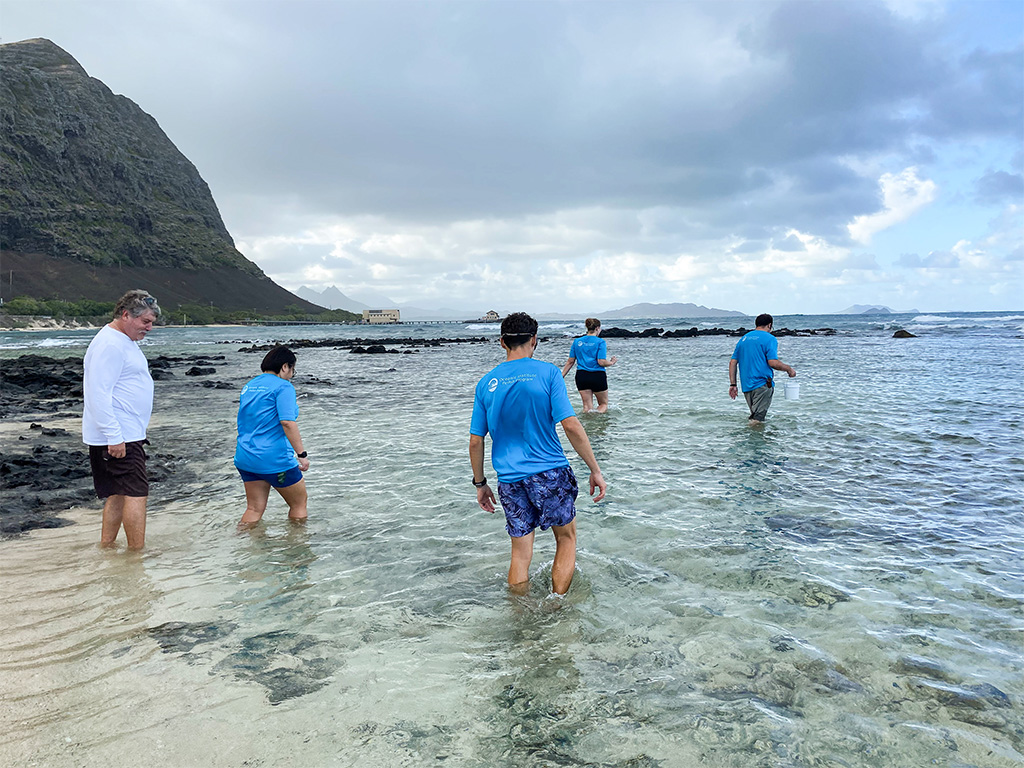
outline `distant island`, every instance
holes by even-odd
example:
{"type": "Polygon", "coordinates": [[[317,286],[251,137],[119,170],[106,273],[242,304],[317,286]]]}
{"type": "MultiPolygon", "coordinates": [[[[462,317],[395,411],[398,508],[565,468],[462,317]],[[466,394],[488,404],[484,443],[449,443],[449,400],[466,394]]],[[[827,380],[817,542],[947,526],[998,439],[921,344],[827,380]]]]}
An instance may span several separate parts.
{"type": "Polygon", "coordinates": [[[620,309],[607,311],[598,315],[602,319],[665,318],[739,317],[749,317],[745,313],[737,311],[711,308],[691,303],[638,303],[620,309]]]}
{"type": "Polygon", "coordinates": [[[918,309],[894,310],[884,305],[860,305],[856,304],[834,314],[896,314],[919,313],[918,309]]]}

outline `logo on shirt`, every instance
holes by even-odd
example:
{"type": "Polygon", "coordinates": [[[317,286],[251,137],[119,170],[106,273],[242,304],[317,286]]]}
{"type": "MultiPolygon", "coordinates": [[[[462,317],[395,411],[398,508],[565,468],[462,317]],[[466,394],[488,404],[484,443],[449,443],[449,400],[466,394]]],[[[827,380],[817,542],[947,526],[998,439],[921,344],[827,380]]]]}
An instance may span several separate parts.
{"type": "Polygon", "coordinates": [[[492,378],[488,383],[488,392],[494,392],[498,385],[498,378],[492,378]]]}

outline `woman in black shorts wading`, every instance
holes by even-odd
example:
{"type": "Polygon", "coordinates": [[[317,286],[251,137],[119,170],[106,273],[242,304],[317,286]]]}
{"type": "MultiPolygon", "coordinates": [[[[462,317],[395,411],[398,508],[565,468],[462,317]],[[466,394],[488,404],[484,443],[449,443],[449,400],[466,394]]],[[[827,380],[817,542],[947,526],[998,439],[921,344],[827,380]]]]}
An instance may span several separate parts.
{"type": "Polygon", "coordinates": [[[563,377],[578,363],[575,382],[581,396],[584,413],[595,410],[600,413],[606,412],[608,408],[607,378],[605,369],[616,364],[617,357],[608,358],[606,342],[600,338],[601,324],[597,318],[588,318],[585,322],[587,334],[574,340],[569,356],[562,369],[563,377]],[[597,408],[594,408],[593,401],[596,396],[597,408]]]}

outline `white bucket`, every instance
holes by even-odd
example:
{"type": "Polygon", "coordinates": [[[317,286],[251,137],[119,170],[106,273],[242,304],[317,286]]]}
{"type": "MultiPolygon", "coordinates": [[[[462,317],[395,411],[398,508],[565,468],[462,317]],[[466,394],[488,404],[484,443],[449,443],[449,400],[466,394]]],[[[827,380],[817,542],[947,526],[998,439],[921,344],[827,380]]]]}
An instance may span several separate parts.
{"type": "Polygon", "coordinates": [[[784,382],[785,392],[785,399],[793,401],[799,400],[799,396],[800,384],[791,380],[787,380],[784,382]]]}

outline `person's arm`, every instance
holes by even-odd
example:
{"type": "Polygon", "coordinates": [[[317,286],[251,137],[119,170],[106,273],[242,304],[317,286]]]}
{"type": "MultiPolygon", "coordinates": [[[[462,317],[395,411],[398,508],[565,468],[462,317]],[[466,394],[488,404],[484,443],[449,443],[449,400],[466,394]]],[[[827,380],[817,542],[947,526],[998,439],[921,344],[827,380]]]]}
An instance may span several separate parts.
{"type": "MultiPolygon", "coordinates": [[[[280,423],[289,442],[297,455],[305,453],[297,422],[292,420],[282,420],[280,423]]],[[[298,458],[300,470],[304,472],[308,470],[310,465],[308,457],[298,458]]]]}
{"type": "Polygon", "coordinates": [[[788,365],[777,359],[769,359],[767,362],[768,366],[775,370],[786,372],[789,377],[794,377],[797,375],[795,369],[791,366],[788,365]]]}
{"type": "Polygon", "coordinates": [[[598,365],[604,368],[610,367],[616,364],[617,360],[617,356],[613,356],[609,359],[602,358],[597,360],[598,365]]]}
{"type": "Polygon", "coordinates": [[[570,356],[565,363],[562,368],[562,377],[564,378],[576,363],[576,358],[571,356],[570,356]]]}
{"type": "MultiPolygon", "coordinates": [[[[485,480],[484,473],[484,437],[471,434],[469,448],[474,483],[485,480]]],[[[478,504],[483,510],[493,513],[495,512],[495,497],[489,485],[485,483],[482,487],[476,487],[478,504]]]]}
{"type": "Polygon", "coordinates": [[[737,376],[738,372],[738,361],[734,358],[730,360],[729,367],[729,395],[731,399],[735,400],[737,396],[738,392],[737,376]]]}
{"type": "Polygon", "coordinates": [[[584,460],[591,472],[589,486],[589,492],[595,502],[602,500],[606,494],[607,485],[602,475],[585,430],[576,416],[571,416],[561,421],[560,423],[568,439],[579,456],[584,460]],[[594,497],[595,488],[600,492],[594,497]]]}

